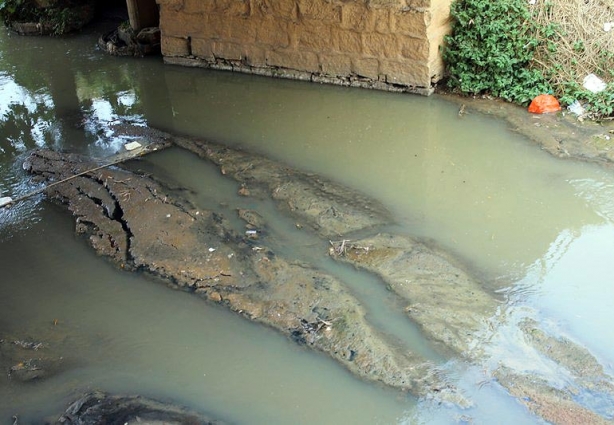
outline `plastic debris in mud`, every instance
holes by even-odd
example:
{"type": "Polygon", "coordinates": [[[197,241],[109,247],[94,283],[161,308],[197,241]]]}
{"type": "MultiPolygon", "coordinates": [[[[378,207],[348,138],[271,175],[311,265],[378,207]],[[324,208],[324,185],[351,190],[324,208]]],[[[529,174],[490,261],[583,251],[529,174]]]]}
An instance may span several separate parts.
{"type": "Polygon", "coordinates": [[[577,100],[574,101],[574,102],[570,104],[567,108],[570,112],[578,116],[580,116],[584,115],[585,111],[585,110],[582,104],[577,100]]]}
{"type": "Polygon", "coordinates": [[[583,87],[592,92],[593,93],[598,93],[606,89],[607,85],[606,83],[594,74],[589,74],[584,78],[583,83],[583,87]]]}
{"type": "Polygon", "coordinates": [[[138,142],[134,141],[135,142],[126,143],[124,146],[127,151],[130,151],[135,150],[143,146],[138,142]]]}
{"type": "Polygon", "coordinates": [[[547,94],[543,94],[535,97],[532,101],[528,109],[529,113],[541,114],[546,113],[557,112],[561,110],[561,107],[558,101],[554,96],[547,94]]]}

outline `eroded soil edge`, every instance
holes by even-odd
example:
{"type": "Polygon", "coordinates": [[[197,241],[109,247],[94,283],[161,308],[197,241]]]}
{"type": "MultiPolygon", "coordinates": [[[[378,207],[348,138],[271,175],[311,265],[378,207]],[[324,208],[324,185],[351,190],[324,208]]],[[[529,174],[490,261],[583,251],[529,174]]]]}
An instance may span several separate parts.
{"type": "MultiPolygon", "coordinates": [[[[145,272],[220,304],[250,319],[274,328],[299,343],[327,354],[358,376],[422,396],[434,396],[465,407],[471,403],[450,384],[435,365],[413,352],[399,348],[366,319],[366,311],[344,282],[299,258],[290,258],[269,248],[266,237],[259,240],[257,250],[245,234],[236,232],[221,212],[199,209],[151,177],[116,167],[97,171],[50,188],[46,195],[66,206],[76,218],[77,232],[87,236],[92,247],[124,269],[145,272]]],[[[292,169],[263,157],[198,140],[173,136],[141,127],[137,131],[150,142],[169,140],[218,166],[222,174],[239,182],[243,195],[274,200],[279,210],[325,241],[340,241],[321,253],[378,276],[406,306],[405,313],[443,353],[480,365],[485,356],[479,336],[492,324],[492,319],[502,308],[501,301],[485,290],[479,281],[447,254],[406,236],[382,233],[381,228],[392,220],[385,208],[378,202],[321,177],[292,169]]],[[[530,374],[503,368],[497,369],[494,379],[536,413],[553,423],[567,423],[582,417],[595,424],[608,420],[577,399],[578,387],[614,399],[614,385],[590,353],[571,342],[548,335],[535,323],[527,323],[522,329],[529,343],[576,378],[573,386],[561,388],[530,374]],[[555,415],[563,406],[566,412],[562,418],[555,415]],[[587,371],[585,364],[595,365],[587,371]]],[[[57,181],[96,166],[86,158],[44,150],[33,152],[23,167],[41,181],[57,181]]],[[[247,221],[261,219],[256,212],[245,211],[239,216],[247,221]]]]}

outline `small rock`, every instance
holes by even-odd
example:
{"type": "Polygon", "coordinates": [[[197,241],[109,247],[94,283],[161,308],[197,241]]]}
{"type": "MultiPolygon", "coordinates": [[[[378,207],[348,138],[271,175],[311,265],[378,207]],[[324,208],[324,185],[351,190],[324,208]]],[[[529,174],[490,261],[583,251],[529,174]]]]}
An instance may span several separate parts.
{"type": "Polygon", "coordinates": [[[0,200],[0,208],[12,204],[13,200],[11,197],[1,197],[0,200]]]}
{"type": "Polygon", "coordinates": [[[222,300],[220,293],[216,292],[212,292],[208,294],[208,298],[210,301],[217,302],[221,302],[222,300]]]}

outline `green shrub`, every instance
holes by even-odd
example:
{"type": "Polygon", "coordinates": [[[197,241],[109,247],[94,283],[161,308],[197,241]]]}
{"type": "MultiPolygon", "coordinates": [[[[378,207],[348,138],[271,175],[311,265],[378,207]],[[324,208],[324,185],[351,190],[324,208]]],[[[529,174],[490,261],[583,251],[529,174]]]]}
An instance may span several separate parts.
{"type": "Polygon", "coordinates": [[[566,84],[564,89],[564,93],[559,100],[564,105],[568,105],[577,100],[584,106],[588,117],[597,120],[614,116],[614,83],[609,83],[605,90],[598,93],[594,93],[586,89],[574,81],[566,84]]]}
{"type": "Polygon", "coordinates": [[[537,95],[550,92],[551,88],[540,71],[530,67],[534,51],[539,42],[536,38],[529,36],[535,31],[530,31],[531,22],[526,0],[455,0],[451,6],[451,15],[453,19],[452,34],[446,37],[443,55],[448,74],[448,86],[466,94],[481,94],[485,93],[524,105],[537,95]]]}
{"type": "Polygon", "coordinates": [[[87,4],[93,0],[48,0],[46,5],[42,7],[33,0],[0,0],[0,18],[8,27],[11,23],[18,22],[36,22],[40,24],[50,26],[53,34],[63,34],[81,26],[81,22],[86,18],[73,10],[77,6],[87,4]]]}

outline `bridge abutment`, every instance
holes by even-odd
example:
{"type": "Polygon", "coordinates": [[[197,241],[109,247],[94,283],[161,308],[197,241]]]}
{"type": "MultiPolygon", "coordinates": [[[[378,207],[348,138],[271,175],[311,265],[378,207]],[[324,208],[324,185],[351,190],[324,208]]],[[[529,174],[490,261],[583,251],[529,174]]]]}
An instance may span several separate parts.
{"type": "Polygon", "coordinates": [[[450,0],[157,0],[160,10],[160,25],[162,37],[162,52],[167,63],[210,68],[360,87],[431,94],[434,83],[442,77],[444,68],[439,49],[449,28],[449,8],[450,0]]]}

